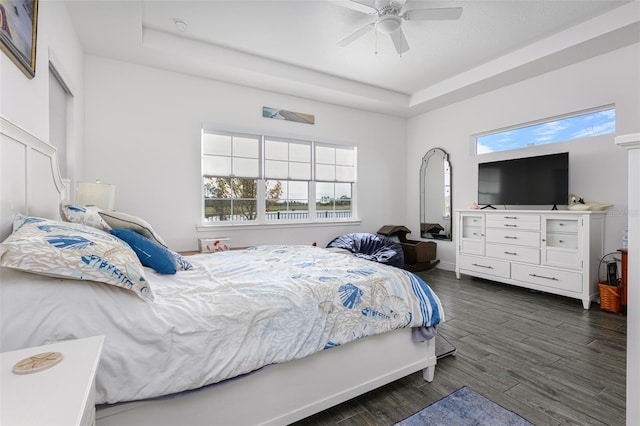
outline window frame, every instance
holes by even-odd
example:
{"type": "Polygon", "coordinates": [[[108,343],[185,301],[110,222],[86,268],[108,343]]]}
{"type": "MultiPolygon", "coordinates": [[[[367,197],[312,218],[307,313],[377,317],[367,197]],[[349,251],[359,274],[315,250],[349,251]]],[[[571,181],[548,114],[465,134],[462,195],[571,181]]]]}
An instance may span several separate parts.
{"type": "MultiPolygon", "coordinates": [[[[246,228],[261,228],[294,227],[350,225],[361,222],[357,213],[357,145],[300,136],[282,135],[277,133],[251,130],[236,130],[226,127],[211,125],[202,125],[201,130],[200,147],[201,159],[200,182],[201,193],[200,224],[196,226],[197,230],[202,231],[216,229],[241,227],[246,228]],[[204,175],[204,137],[205,133],[230,136],[254,137],[259,138],[259,175],[257,179],[257,214],[255,220],[235,221],[208,221],[205,217],[205,204],[204,177],[211,177],[228,178],[233,176],[217,176],[209,174],[204,175]],[[347,218],[317,218],[316,209],[316,145],[329,146],[338,149],[342,148],[353,151],[353,182],[333,180],[333,183],[349,183],[351,187],[351,216],[347,218]],[[306,144],[310,145],[310,180],[266,177],[265,157],[266,141],[306,144]],[[270,180],[308,182],[308,217],[303,219],[267,219],[266,210],[266,182],[270,180]]],[[[289,155],[287,162],[291,159],[289,155]]]]}
{"type": "MultiPolygon", "coordinates": [[[[530,143],[526,145],[512,148],[483,152],[478,152],[479,139],[487,136],[500,135],[513,131],[525,129],[536,126],[546,124],[552,124],[559,121],[575,118],[612,110],[617,113],[615,104],[608,104],[601,106],[559,115],[545,118],[525,123],[518,124],[488,131],[483,132],[472,135],[473,151],[476,156],[480,156],[518,150],[546,145],[553,145],[557,143],[561,143],[603,135],[615,133],[615,126],[612,132],[600,133],[593,135],[589,135],[576,137],[543,143],[530,143]]],[[[615,125],[615,116],[614,118],[614,127],[615,125]]]]}

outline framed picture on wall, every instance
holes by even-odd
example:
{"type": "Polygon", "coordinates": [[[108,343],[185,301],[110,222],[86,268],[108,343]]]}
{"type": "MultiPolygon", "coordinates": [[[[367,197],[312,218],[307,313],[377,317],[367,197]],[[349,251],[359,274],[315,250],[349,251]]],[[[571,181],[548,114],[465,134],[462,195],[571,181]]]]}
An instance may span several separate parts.
{"type": "Polygon", "coordinates": [[[38,9],[38,0],[0,0],[0,47],[5,54],[18,66],[29,79],[35,77],[36,49],[37,19],[38,9]]]}

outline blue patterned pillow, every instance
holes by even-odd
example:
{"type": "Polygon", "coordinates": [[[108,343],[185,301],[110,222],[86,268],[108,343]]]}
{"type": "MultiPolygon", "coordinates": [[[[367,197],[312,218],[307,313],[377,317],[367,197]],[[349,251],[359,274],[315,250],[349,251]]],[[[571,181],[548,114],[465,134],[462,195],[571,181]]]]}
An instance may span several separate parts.
{"type": "Polygon", "coordinates": [[[101,210],[94,206],[85,206],[74,204],[70,204],[63,202],[60,205],[60,215],[63,220],[68,222],[79,223],[94,227],[102,230],[108,232],[111,228],[102,218],[99,213],[101,210]]]}
{"type": "Polygon", "coordinates": [[[123,228],[113,229],[109,232],[129,244],[143,265],[150,267],[160,273],[167,274],[176,274],[176,258],[175,253],[163,246],[143,236],[132,230],[123,228]]]}
{"type": "Polygon", "coordinates": [[[0,244],[0,265],[6,267],[49,276],[101,282],[133,291],[143,299],[153,300],[151,288],[144,274],[144,270],[136,255],[129,246],[116,237],[96,228],[81,224],[57,221],[39,218],[27,217],[19,228],[0,244]]]}

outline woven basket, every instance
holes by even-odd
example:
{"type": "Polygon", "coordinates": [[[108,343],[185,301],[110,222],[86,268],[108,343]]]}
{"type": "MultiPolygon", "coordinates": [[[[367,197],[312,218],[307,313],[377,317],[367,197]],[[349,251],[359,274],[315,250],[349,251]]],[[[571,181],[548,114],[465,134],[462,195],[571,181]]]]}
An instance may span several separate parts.
{"type": "Polygon", "coordinates": [[[607,285],[608,284],[599,283],[600,302],[600,306],[601,310],[611,312],[618,314],[621,313],[621,298],[620,287],[607,285]]]}

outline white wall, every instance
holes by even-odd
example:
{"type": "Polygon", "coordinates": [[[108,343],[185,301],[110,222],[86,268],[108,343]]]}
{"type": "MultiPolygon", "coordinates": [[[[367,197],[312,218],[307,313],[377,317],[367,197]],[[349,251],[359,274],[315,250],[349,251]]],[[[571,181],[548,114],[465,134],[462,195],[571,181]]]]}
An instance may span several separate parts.
{"type": "MultiPolygon", "coordinates": [[[[408,125],[407,166],[407,209],[405,221],[410,229],[419,229],[419,183],[417,176],[422,156],[432,147],[440,147],[449,152],[452,169],[453,208],[466,208],[477,199],[477,162],[498,160],[513,156],[518,157],[568,151],[570,156],[569,191],[583,196],[585,200],[615,204],[607,213],[605,228],[605,252],[614,251],[621,247],[622,231],[627,225],[627,181],[628,171],[626,153],[613,144],[615,135],[636,132],[640,108],[640,45],[636,44],[476,97],[410,119],[408,125]],[[506,152],[476,156],[470,135],[608,104],[616,104],[616,134],[506,152]]],[[[438,257],[441,261],[439,267],[451,270],[455,267],[455,243],[438,241],[438,257]]],[[[454,239],[458,230],[453,226],[454,239]]]]}
{"type": "Polygon", "coordinates": [[[289,243],[310,244],[314,241],[323,246],[338,235],[348,232],[376,232],[382,225],[400,223],[404,218],[405,192],[406,120],[318,102],[97,57],[87,57],[85,63],[85,180],[99,179],[116,185],[115,209],[141,216],[152,224],[172,248],[179,250],[196,249],[198,237],[232,237],[232,246],[273,243],[289,243]],[[196,227],[201,221],[200,133],[203,122],[238,128],[355,144],[358,148],[358,210],[362,225],[263,229],[241,227],[209,232],[197,232],[196,227]],[[262,118],[263,105],[314,114],[317,119],[314,125],[262,118]]]}
{"type": "Polygon", "coordinates": [[[4,53],[0,53],[0,115],[30,133],[48,143],[49,138],[49,61],[54,64],[74,95],[70,112],[70,121],[68,128],[69,138],[69,151],[75,154],[69,161],[69,168],[73,171],[78,166],[82,153],[81,145],[83,104],[83,52],[72,25],[65,5],[60,2],[43,1],[39,3],[39,13],[36,46],[36,76],[29,80],[4,53]]]}

